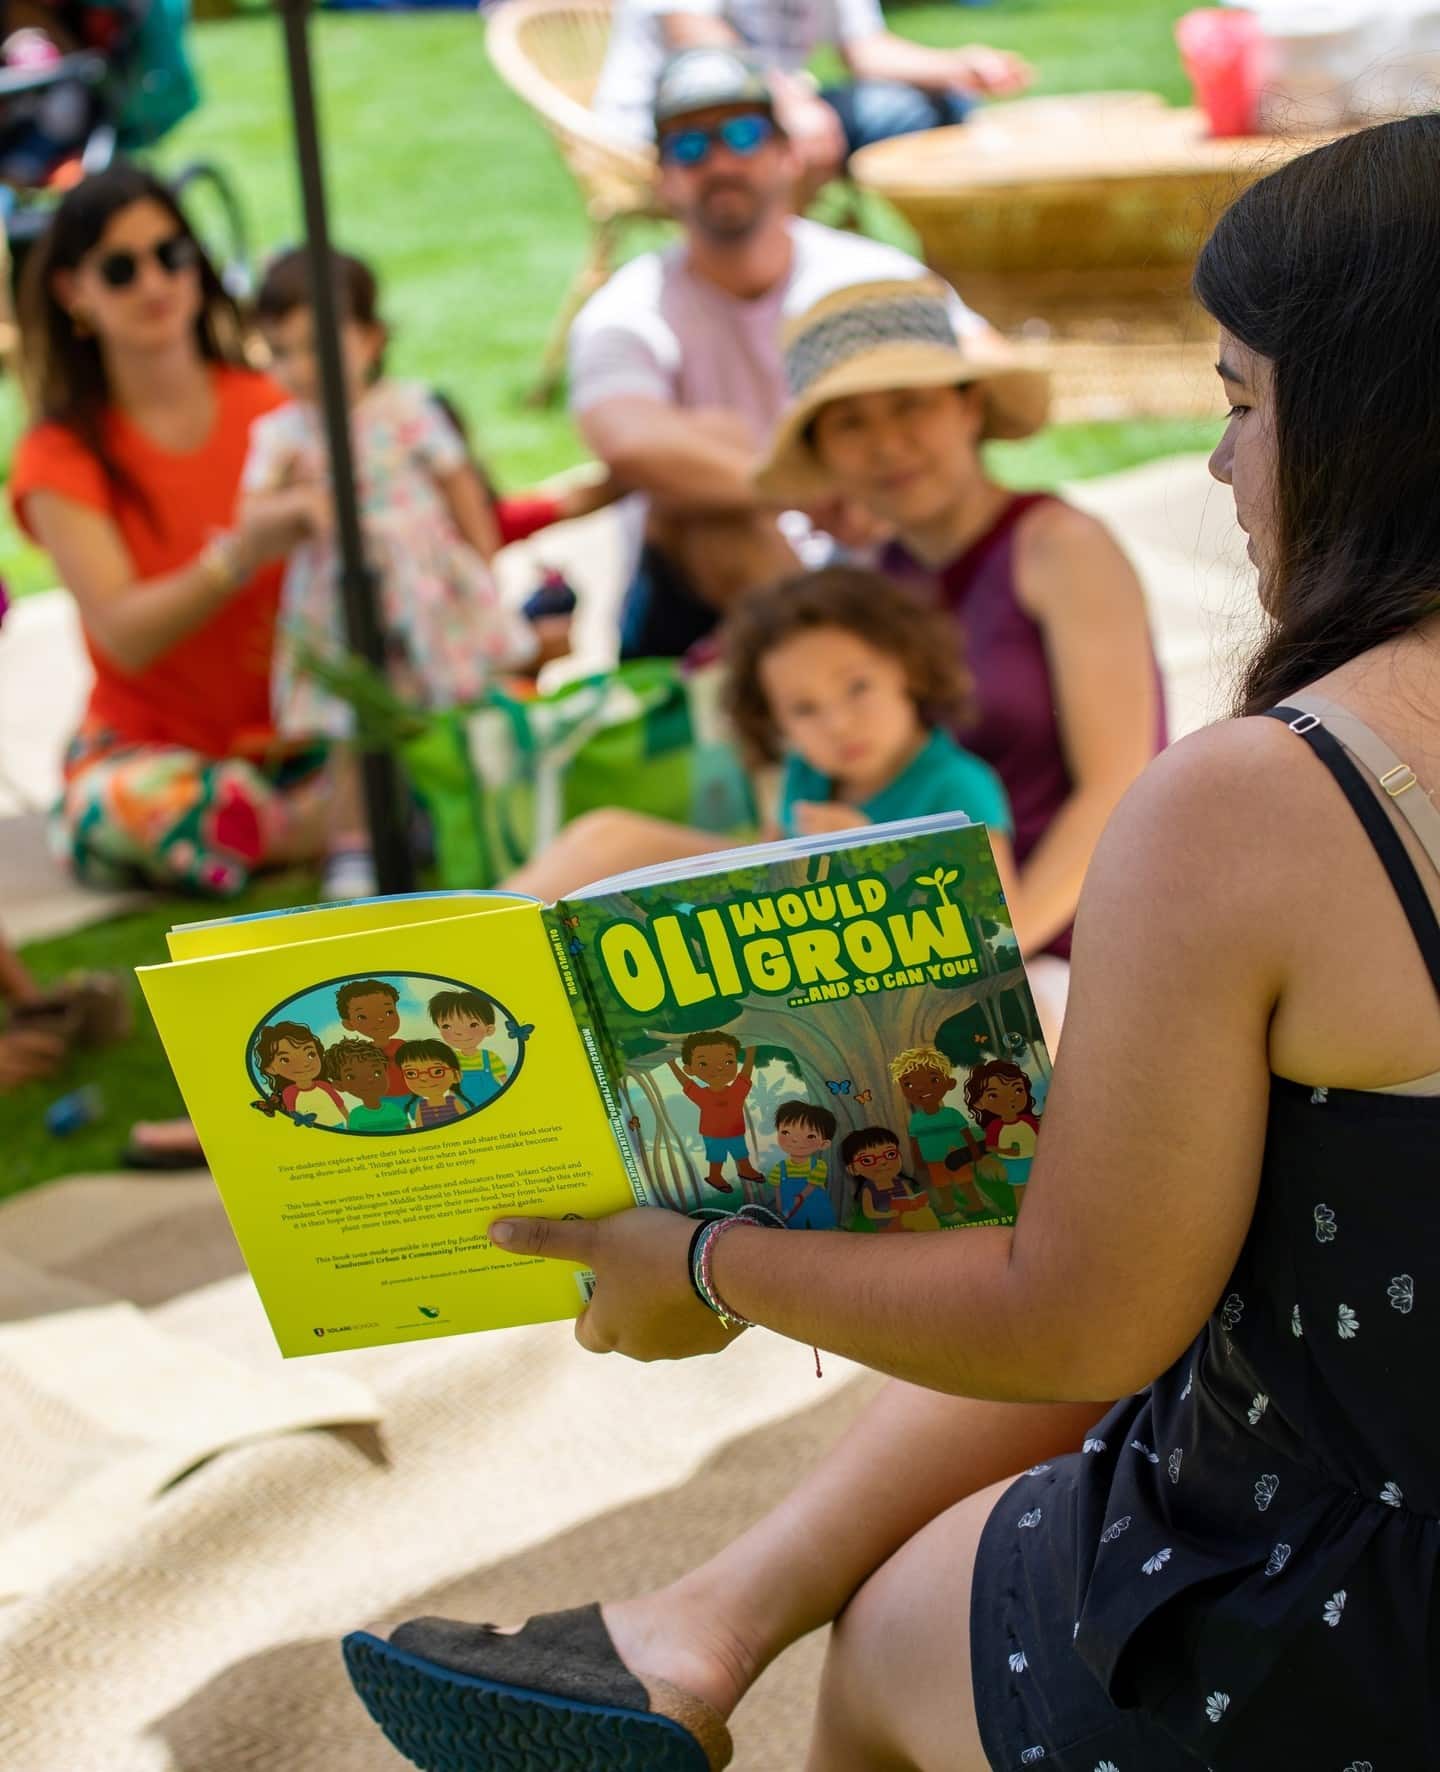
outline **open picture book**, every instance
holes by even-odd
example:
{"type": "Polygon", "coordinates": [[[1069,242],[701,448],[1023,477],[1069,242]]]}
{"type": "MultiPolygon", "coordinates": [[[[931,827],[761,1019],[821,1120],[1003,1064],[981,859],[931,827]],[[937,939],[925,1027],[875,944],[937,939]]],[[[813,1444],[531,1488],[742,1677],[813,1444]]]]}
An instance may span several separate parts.
{"type": "Polygon", "coordinates": [[[584,1306],[591,1278],[573,1265],[504,1252],[486,1234],[500,1215],[600,1217],[636,1203],[692,1214],[739,1210],[785,1228],[887,1234],[1012,1222],[1029,1174],[1051,1070],[985,830],[957,815],[734,850],[614,877],[552,906],[500,893],[419,894],[182,925],[169,934],[170,963],[140,970],[141,985],[282,1353],[289,1357],[573,1316],[584,1306]]]}

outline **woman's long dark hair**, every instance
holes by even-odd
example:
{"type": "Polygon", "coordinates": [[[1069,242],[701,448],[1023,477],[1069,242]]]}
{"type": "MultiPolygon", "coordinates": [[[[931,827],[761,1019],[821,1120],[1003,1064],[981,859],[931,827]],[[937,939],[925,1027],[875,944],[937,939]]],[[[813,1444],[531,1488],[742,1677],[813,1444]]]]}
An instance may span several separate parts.
{"type": "Polygon", "coordinates": [[[1193,283],[1198,299],[1225,329],[1274,364],[1276,480],[1274,490],[1275,551],[1267,597],[1273,624],[1240,685],[1239,712],[1254,713],[1440,610],[1440,115],[1427,115],[1364,130],[1300,157],[1252,186],[1223,216],[1200,256],[1193,283]]]}
{"type": "MultiPolygon", "coordinates": [[[[241,316],[170,190],[147,171],[122,161],[81,181],[61,201],[46,232],[29,253],[22,274],[19,311],[27,391],[36,415],[68,428],[100,462],[117,495],[148,504],[105,445],[103,417],[110,398],[100,343],[94,336],[79,331],[53,290],[55,272],[75,269],[99,241],[114,215],[138,201],[151,201],[170,213],[177,228],[196,244],[203,300],[196,322],[196,341],[202,357],[212,362],[243,363],[241,316]]],[[[161,514],[146,508],[148,519],[158,527],[161,514]]]]}

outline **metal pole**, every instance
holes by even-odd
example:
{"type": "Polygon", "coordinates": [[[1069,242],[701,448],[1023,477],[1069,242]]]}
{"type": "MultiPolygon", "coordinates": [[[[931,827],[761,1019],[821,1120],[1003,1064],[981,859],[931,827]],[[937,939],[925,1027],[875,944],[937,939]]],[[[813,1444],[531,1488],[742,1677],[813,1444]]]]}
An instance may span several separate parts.
{"type": "MultiPolygon", "coordinates": [[[[340,316],[330,257],[330,244],[308,34],[309,0],[277,0],[284,26],[294,133],[303,204],[315,338],[320,374],[322,404],[333,488],[345,629],[350,650],[378,669],[384,669],[384,640],[378,617],[378,577],[366,559],[359,518],[339,333],[340,316]]],[[[366,749],[360,757],[365,805],[380,892],[390,894],[413,890],[414,875],[396,761],[388,751],[366,749]]]]}

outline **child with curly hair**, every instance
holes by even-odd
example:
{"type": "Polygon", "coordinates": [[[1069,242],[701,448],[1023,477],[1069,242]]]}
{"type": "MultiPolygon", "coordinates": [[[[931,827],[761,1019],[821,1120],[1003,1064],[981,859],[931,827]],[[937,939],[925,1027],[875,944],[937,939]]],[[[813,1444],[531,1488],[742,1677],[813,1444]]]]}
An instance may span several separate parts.
{"type": "MultiPolygon", "coordinates": [[[[854,567],[833,567],[803,574],[744,597],[727,616],[723,638],[729,715],[748,762],[759,772],[780,764],[778,802],[770,835],[805,836],[957,811],[988,827],[1003,884],[1011,878],[1011,812],[1004,788],[990,766],[958,745],[946,730],[968,718],[971,688],[946,619],[880,574],[854,567]]],[[[505,885],[550,900],[614,872],[712,852],[729,845],[724,837],[613,808],[583,815],[505,885]]]]}
{"type": "Polygon", "coordinates": [[[965,1085],[966,1104],[984,1130],[987,1147],[1005,1161],[1008,1182],[1016,1191],[1027,1184],[1035,1152],[1039,1118],[1031,1081],[1023,1069],[1012,1061],[997,1059],[972,1067],[965,1085]]]}

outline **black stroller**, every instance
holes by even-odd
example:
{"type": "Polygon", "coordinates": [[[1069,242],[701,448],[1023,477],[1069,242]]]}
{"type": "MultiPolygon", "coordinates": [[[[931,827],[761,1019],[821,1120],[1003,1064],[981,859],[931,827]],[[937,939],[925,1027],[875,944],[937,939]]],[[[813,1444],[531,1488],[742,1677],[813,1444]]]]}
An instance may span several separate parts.
{"type": "MultiPolygon", "coordinates": [[[[131,153],[154,145],[199,104],[199,89],[187,52],[188,0],[0,0],[0,214],[16,268],[28,246],[41,234],[60,195],[84,175],[105,168],[118,152],[131,153]]],[[[239,299],[250,293],[251,263],[241,206],[232,184],[218,167],[195,162],[171,181],[177,197],[199,193],[197,222],[229,291],[239,299]]]]}

